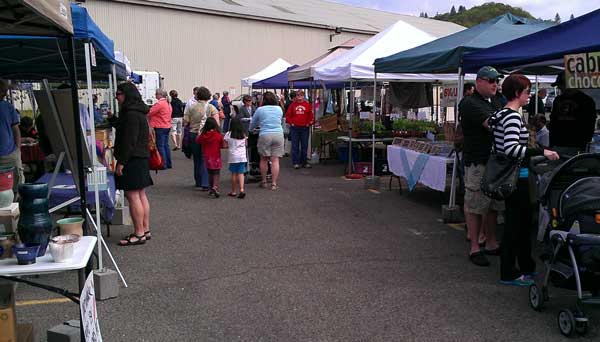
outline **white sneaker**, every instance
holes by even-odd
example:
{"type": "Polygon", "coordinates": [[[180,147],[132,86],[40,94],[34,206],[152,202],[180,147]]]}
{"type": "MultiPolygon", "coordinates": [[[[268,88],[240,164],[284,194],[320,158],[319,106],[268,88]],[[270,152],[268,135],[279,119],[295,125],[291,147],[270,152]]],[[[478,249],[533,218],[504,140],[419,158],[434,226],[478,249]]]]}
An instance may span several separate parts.
{"type": "Polygon", "coordinates": [[[299,169],[300,167],[300,165],[299,164],[295,164],[293,165],[294,169],[299,169]]]}

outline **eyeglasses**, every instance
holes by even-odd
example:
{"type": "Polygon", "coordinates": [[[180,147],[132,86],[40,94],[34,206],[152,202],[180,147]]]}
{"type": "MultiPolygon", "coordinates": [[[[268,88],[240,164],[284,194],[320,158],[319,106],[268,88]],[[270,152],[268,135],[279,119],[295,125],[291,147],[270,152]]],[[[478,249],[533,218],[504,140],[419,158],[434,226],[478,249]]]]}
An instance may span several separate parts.
{"type": "Polygon", "coordinates": [[[245,100],[242,101],[244,102],[251,102],[251,100],[249,99],[245,100]]]}
{"type": "Polygon", "coordinates": [[[491,84],[497,83],[496,84],[500,83],[499,82],[499,79],[492,79],[481,77],[479,78],[483,80],[484,80],[491,84]]]}

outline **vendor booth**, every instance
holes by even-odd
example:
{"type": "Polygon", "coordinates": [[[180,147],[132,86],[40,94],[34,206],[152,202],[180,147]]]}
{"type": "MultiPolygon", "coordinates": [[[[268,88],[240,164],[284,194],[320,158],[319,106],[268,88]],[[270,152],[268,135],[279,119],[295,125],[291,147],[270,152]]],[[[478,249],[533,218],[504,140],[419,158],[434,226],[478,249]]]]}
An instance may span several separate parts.
{"type": "MultiPolygon", "coordinates": [[[[95,155],[95,137],[93,124],[90,137],[91,145],[84,144],[84,130],[74,129],[67,136],[66,127],[62,125],[63,119],[72,121],[74,127],[81,127],[80,106],[78,102],[77,75],[86,75],[88,87],[87,96],[92,122],[93,116],[91,85],[93,75],[112,85],[116,84],[117,72],[123,66],[115,60],[112,42],[95,25],[83,7],[60,0],[35,1],[31,0],[16,1],[6,0],[0,12],[4,24],[10,17],[19,18],[11,25],[2,25],[0,43],[3,63],[0,67],[0,77],[13,80],[43,81],[43,87],[50,110],[46,113],[48,121],[57,122],[57,131],[51,132],[58,141],[73,173],[72,185],[74,192],[72,199],[44,212],[49,217],[50,212],[77,202],[86,221],[96,228],[97,236],[84,236],[78,240],[71,240],[75,247],[73,257],[66,262],[58,263],[55,256],[46,255],[31,259],[33,265],[16,265],[16,259],[11,258],[0,261],[0,278],[28,284],[61,294],[79,303],[79,295],[84,289],[84,284],[92,266],[90,258],[97,243],[98,264],[102,269],[102,236],[100,230],[100,209],[98,167],[96,163],[84,165],[84,154],[95,155]],[[79,294],[19,278],[19,276],[61,272],[79,270],[79,294]],[[68,81],[72,87],[62,91],[68,98],[60,107],[56,107],[55,96],[49,89],[48,80],[68,81]],[[95,220],[86,208],[88,203],[96,201],[96,216],[95,220]],[[91,181],[86,182],[85,168],[92,168],[91,181]],[[94,201],[85,200],[89,196],[80,196],[91,188],[94,201]]],[[[0,292],[10,300],[14,300],[14,292],[3,287],[0,292]]],[[[84,329],[82,323],[81,338],[83,342],[90,331],[84,329]]],[[[32,214],[22,208],[21,217],[32,214]]],[[[84,235],[90,235],[90,231],[84,225],[84,235]]],[[[122,79],[125,72],[119,72],[122,79]]]]}
{"type": "Polygon", "coordinates": [[[261,70],[252,75],[245,78],[241,79],[241,87],[252,87],[253,83],[273,76],[277,74],[286,70],[293,65],[280,58],[279,58],[261,70]]]}
{"type": "MultiPolygon", "coordinates": [[[[545,22],[518,17],[508,13],[473,27],[433,41],[423,45],[385,57],[376,59],[374,63],[374,70],[377,75],[385,75],[391,73],[456,73],[454,79],[458,79],[458,100],[463,97],[464,72],[462,62],[463,56],[470,52],[476,51],[485,48],[545,29],[553,25],[545,22]]],[[[451,220],[450,215],[455,215],[459,212],[455,205],[457,163],[455,161],[452,168],[452,178],[450,196],[448,207],[444,210],[444,219],[451,220]]],[[[393,153],[398,151],[392,150],[387,153],[393,153]]]]}

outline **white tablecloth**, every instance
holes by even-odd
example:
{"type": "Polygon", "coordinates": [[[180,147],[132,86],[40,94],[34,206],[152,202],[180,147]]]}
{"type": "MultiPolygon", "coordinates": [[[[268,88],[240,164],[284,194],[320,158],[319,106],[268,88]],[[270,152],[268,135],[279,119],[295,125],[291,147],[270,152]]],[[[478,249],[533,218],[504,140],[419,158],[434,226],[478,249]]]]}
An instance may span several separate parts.
{"type": "MultiPolygon", "coordinates": [[[[421,184],[433,189],[444,192],[446,187],[447,169],[446,170],[447,165],[452,165],[454,159],[441,156],[430,155],[420,175],[416,181],[421,184]]],[[[407,174],[402,161],[401,153],[404,151],[406,155],[409,167],[412,169],[417,158],[421,153],[411,150],[403,148],[397,145],[389,145],[387,148],[387,158],[390,171],[395,175],[407,179],[407,174]]]]}

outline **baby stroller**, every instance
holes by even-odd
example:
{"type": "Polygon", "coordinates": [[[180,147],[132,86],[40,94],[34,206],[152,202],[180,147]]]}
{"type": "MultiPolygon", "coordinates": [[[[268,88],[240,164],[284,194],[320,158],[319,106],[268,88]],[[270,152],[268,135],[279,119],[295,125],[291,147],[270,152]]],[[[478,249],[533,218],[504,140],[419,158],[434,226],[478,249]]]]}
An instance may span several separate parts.
{"type": "Polygon", "coordinates": [[[531,162],[532,170],[539,175],[538,190],[538,199],[540,203],[540,233],[537,240],[544,239],[546,252],[542,256],[545,266],[544,276],[529,288],[529,301],[532,308],[540,312],[549,298],[548,284],[558,287],[577,291],[577,299],[573,310],[564,308],[558,312],[558,327],[563,335],[570,336],[575,332],[582,335],[588,332],[589,324],[584,311],[584,305],[600,303],[600,154],[588,153],[578,155],[565,161],[551,162],[542,157],[534,157],[531,162]]]}

